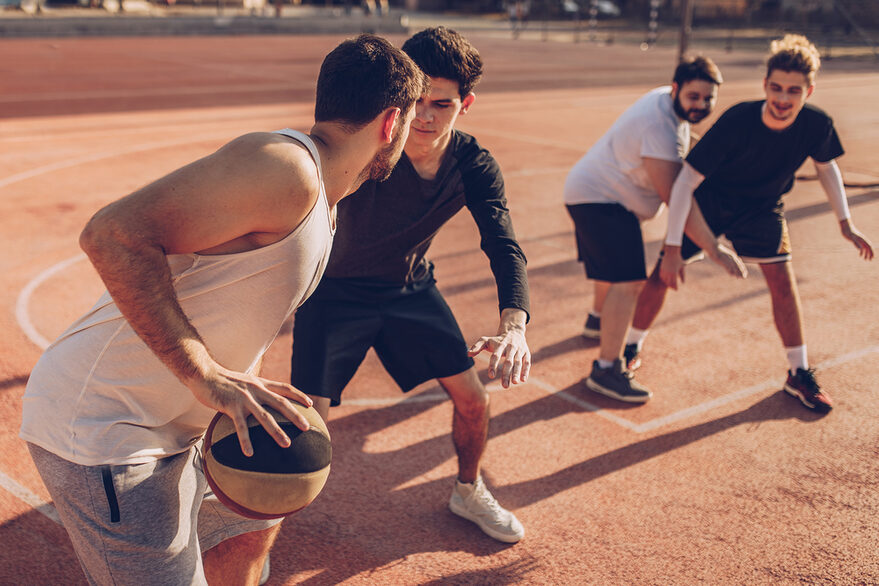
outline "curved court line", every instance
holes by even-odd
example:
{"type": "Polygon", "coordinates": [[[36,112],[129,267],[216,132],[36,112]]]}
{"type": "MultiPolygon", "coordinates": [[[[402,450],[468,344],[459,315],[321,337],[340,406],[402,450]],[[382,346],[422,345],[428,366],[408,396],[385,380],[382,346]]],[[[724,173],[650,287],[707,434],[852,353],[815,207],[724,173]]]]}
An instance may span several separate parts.
{"type": "Polygon", "coordinates": [[[37,331],[30,318],[29,309],[30,299],[34,291],[43,283],[69,266],[87,258],[85,254],[79,254],[54,265],[44,270],[26,284],[19,294],[16,302],[15,313],[16,320],[20,328],[33,343],[43,350],[47,348],[51,342],[37,331]]]}

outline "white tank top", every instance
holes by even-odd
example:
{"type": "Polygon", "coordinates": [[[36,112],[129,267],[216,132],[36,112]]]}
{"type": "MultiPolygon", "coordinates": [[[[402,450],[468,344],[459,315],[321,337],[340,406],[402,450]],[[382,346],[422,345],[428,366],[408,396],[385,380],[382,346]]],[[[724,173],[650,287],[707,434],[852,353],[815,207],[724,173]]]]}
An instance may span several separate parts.
{"type": "MultiPolygon", "coordinates": [[[[200,438],[215,412],[197,401],[193,395],[138,337],[106,291],[95,306],[78,320],[47,349],[32,372],[23,398],[23,422],[19,436],[75,463],[86,465],[143,463],[184,451],[200,438]]],[[[320,178],[320,197],[304,220],[287,236],[274,244],[241,253],[217,255],[180,254],[167,256],[178,301],[218,363],[235,371],[253,370],[287,318],[313,292],[325,269],[335,230],[325,191],[318,152],[308,135],[288,129],[277,131],[304,144],[314,159],[320,178]]]]}

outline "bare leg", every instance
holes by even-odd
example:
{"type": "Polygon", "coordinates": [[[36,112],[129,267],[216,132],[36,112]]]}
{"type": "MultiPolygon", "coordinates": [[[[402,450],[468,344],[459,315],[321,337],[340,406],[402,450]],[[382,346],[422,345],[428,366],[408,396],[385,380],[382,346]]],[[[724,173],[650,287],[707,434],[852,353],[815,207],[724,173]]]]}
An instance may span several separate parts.
{"type": "Polygon", "coordinates": [[[803,332],[803,323],[800,299],[792,265],[790,261],[760,265],[767,283],[771,297],[775,324],[784,346],[789,348],[805,344],[803,332]]]}
{"type": "Polygon", "coordinates": [[[324,421],[324,422],[328,422],[328,416],[331,402],[329,398],[310,395],[309,396],[313,401],[313,406],[324,421]]]}
{"type": "Polygon", "coordinates": [[[203,553],[204,572],[208,583],[214,585],[228,584],[257,585],[259,581],[265,559],[269,552],[281,528],[280,524],[265,530],[247,533],[225,540],[213,548],[203,553]]]}
{"type": "Polygon", "coordinates": [[[463,483],[473,483],[479,475],[481,458],[487,443],[488,427],[490,416],[490,401],[488,392],[477,376],[475,366],[458,375],[437,379],[452,399],[454,406],[452,437],[458,459],[458,480],[463,483]]]}
{"type": "Polygon", "coordinates": [[[622,357],[624,344],[640,292],[645,282],[640,280],[610,284],[602,313],[601,324],[601,337],[599,358],[610,362],[622,357]]]}
{"type": "Polygon", "coordinates": [[[593,314],[601,314],[610,284],[610,282],[594,280],[593,314]]]}
{"type": "Polygon", "coordinates": [[[659,265],[658,262],[656,266],[646,282],[639,296],[634,314],[632,325],[635,329],[646,330],[650,328],[663,307],[667,292],[667,287],[659,276],[659,265]]]}

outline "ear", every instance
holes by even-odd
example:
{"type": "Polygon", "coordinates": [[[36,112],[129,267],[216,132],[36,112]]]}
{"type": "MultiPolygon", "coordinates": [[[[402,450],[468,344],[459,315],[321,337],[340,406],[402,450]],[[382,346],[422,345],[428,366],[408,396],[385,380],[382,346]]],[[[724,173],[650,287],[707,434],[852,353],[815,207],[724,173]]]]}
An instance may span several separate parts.
{"type": "Polygon", "coordinates": [[[387,109],[383,114],[380,128],[381,132],[381,141],[388,144],[392,142],[395,135],[395,129],[397,124],[401,119],[401,112],[400,108],[393,107],[387,109]]]}
{"type": "Polygon", "coordinates": [[[673,81],[671,85],[671,98],[676,99],[678,95],[678,93],[680,89],[677,83],[673,81]]]}
{"type": "Polygon", "coordinates": [[[459,114],[466,114],[469,108],[474,102],[476,97],[475,93],[471,92],[466,96],[464,97],[461,103],[462,104],[460,109],[459,114]]]}
{"type": "Polygon", "coordinates": [[[806,92],[806,98],[808,99],[812,94],[815,88],[815,85],[813,84],[809,86],[806,92]]]}

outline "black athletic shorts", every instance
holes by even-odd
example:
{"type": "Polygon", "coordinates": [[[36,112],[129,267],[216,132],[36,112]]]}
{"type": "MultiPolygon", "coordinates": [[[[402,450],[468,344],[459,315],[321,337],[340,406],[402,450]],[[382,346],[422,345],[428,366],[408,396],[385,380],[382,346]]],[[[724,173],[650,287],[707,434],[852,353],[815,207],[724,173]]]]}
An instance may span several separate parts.
{"type": "Polygon", "coordinates": [[[646,279],[645,252],[640,222],[634,214],[618,203],[585,203],[566,206],[575,226],[576,242],[579,260],[584,263],[586,274],[591,279],[612,282],[626,282],[646,279]]]}
{"type": "MultiPolygon", "coordinates": [[[[791,246],[782,201],[775,202],[763,200],[751,201],[744,199],[731,200],[710,192],[697,192],[695,199],[709,227],[716,236],[723,235],[729,240],[738,255],[747,262],[764,263],[783,262],[791,259],[791,246]]],[[[701,249],[685,235],[681,251],[683,259],[688,259],[698,253],[701,249]]]]}
{"type": "Polygon", "coordinates": [[[338,405],[343,390],[355,373],[369,349],[373,348],[387,371],[405,393],[427,380],[460,374],[475,365],[467,352],[468,348],[456,320],[432,279],[412,287],[378,284],[360,280],[330,279],[324,278],[314,293],[297,311],[294,317],[291,384],[307,394],[330,398],[332,406],[338,405]]]}

